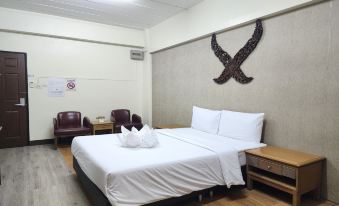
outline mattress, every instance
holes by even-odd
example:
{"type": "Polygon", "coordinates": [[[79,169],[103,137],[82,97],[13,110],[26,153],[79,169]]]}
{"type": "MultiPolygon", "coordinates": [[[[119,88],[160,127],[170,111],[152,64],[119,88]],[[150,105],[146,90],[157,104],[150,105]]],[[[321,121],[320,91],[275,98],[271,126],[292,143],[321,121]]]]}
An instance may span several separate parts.
{"type": "Polygon", "coordinates": [[[112,205],[138,205],[145,204],[173,197],[181,196],[196,191],[219,185],[226,185],[225,181],[231,185],[243,184],[242,177],[238,177],[240,170],[240,166],[245,164],[244,150],[266,146],[264,144],[249,142],[213,135],[190,128],[182,128],[178,129],[171,129],[157,130],[159,142],[159,146],[150,149],[142,148],[122,148],[116,134],[75,137],[72,143],[72,153],[77,160],[81,168],[89,178],[106,196],[112,205]]]}

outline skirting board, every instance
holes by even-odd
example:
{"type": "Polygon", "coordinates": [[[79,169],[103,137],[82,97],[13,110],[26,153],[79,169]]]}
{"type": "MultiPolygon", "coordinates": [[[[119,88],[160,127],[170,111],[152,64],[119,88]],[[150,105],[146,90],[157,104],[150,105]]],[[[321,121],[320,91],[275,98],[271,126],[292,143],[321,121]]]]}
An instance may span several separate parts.
{"type": "Polygon", "coordinates": [[[37,140],[29,141],[29,146],[42,145],[49,144],[53,144],[54,140],[52,139],[44,139],[42,140],[37,140]]]}
{"type": "MultiPolygon", "coordinates": [[[[50,144],[54,144],[54,139],[45,139],[41,140],[34,140],[29,142],[29,146],[39,145],[50,144]]],[[[73,139],[73,137],[69,137],[65,138],[62,138],[57,141],[61,144],[70,145],[73,139]]]]}

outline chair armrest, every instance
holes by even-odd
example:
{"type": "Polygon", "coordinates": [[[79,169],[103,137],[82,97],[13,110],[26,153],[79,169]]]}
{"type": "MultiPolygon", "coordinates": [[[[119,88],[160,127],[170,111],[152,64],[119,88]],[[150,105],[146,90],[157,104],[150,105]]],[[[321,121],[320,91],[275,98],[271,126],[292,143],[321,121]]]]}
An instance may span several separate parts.
{"type": "Polygon", "coordinates": [[[116,123],[116,119],[111,115],[111,122],[116,123]]]}
{"type": "Polygon", "coordinates": [[[142,120],[140,116],[136,114],[133,114],[132,117],[132,123],[142,123],[142,120]]]}
{"type": "Polygon", "coordinates": [[[58,128],[58,123],[56,118],[53,118],[54,130],[57,130],[58,128]]]}
{"type": "Polygon", "coordinates": [[[83,126],[89,128],[90,128],[90,122],[89,118],[85,116],[83,119],[83,126]]]}

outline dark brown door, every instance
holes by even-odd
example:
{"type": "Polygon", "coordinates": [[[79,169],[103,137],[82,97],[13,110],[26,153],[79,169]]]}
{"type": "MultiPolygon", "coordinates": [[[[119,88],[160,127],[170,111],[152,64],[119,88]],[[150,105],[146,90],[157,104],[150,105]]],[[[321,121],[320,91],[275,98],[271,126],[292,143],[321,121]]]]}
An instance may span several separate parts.
{"type": "Polygon", "coordinates": [[[19,53],[8,52],[4,52],[0,51],[0,148],[11,147],[25,146],[28,142],[28,126],[27,97],[26,70],[26,58],[25,54],[19,53]]]}

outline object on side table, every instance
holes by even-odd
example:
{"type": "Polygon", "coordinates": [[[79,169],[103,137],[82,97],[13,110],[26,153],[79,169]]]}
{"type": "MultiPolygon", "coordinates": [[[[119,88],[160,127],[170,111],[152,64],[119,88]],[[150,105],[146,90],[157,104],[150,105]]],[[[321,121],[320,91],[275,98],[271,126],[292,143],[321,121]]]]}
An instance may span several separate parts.
{"type": "Polygon", "coordinates": [[[92,131],[92,134],[95,135],[97,134],[97,131],[109,130],[110,131],[113,133],[114,133],[114,126],[113,122],[107,121],[102,122],[98,121],[94,121],[90,123],[92,131]]]}
{"type": "Polygon", "coordinates": [[[181,128],[185,128],[185,127],[184,125],[176,124],[165,124],[161,125],[158,125],[153,128],[158,129],[168,129],[181,128]]]}
{"type": "Polygon", "coordinates": [[[81,114],[80,112],[72,111],[68,111],[64,112],[61,112],[57,114],[57,118],[53,118],[54,127],[55,145],[56,149],[58,145],[58,140],[59,138],[70,137],[78,136],[89,135],[91,134],[90,123],[89,119],[86,117],[83,118],[83,125],[81,125],[81,114]]]}
{"type": "Polygon", "coordinates": [[[131,130],[132,127],[134,127],[139,130],[143,127],[141,117],[135,114],[132,115],[132,120],[130,117],[130,110],[124,109],[119,109],[115,110],[112,110],[111,115],[111,120],[114,124],[114,133],[121,133],[121,126],[123,126],[127,129],[131,130]]]}
{"type": "Polygon", "coordinates": [[[311,191],[313,191],[316,198],[320,200],[321,190],[321,182],[323,165],[325,158],[323,157],[287,149],[270,146],[267,147],[246,151],[247,167],[247,185],[248,189],[253,189],[253,180],[260,182],[293,195],[293,206],[300,206],[300,199],[301,195],[311,191]]]}
{"type": "Polygon", "coordinates": [[[105,116],[99,116],[95,118],[98,119],[96,120],[100,123],[104,123],[105,121],[105,116]]]}

